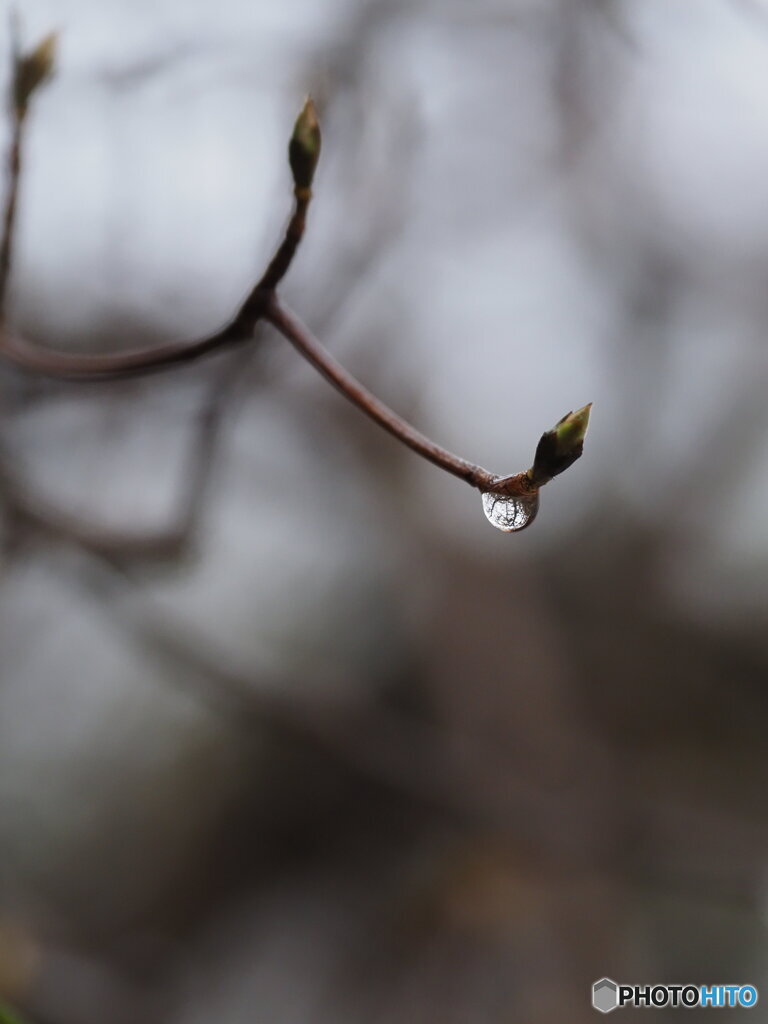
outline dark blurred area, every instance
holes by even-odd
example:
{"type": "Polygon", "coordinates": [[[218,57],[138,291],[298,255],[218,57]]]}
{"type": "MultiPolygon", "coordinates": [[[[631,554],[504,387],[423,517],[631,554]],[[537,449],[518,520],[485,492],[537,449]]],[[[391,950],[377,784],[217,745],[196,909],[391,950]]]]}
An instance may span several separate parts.
{"type": "Polygon", "coordinates": [[[768,6],[761,0],[577,0],[186,2],[179,0],[25,0],[19,12],[25,41],[60,30],[57,72],[30,110],[10,292],[12,323],[35,342],[72,351],[113,351],[206,333],[226,322],[269,258],[291,207],[285,145],[305,92],[315,96],[324,129],[323,153],[306,238],[281,292],[337,357],[387,403],[440,443],[502,474],[528,467],[539,435],[570,409],[595,401],[583,460],[545,489],[537,524],[517,536],[491,529],[476,493],[405,450],[344,402],[273,330],[261,325],[251,346],[146,379],[97,384],[58,383],[0,365],[0,1002],[27,1024],[241,1024],[575,1024],[597,1019],[589,1001],[593,981],[767,985],[768,463],[768,6]]]}

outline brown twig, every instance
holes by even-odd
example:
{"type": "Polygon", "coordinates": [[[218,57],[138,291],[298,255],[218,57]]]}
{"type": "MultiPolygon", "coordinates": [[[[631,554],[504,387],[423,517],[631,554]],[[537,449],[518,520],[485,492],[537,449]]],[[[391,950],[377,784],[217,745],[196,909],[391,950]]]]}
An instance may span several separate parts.
{"type": "MultiPolygon", "coordinates": [[[[15,80],[11,88],[10,105],[13,130],[8,159],[8,182],[0,242],[0,354],[21,368],[41,375],[59,379],[87,381],[101,381],[151,373],[196,360],[225,348],[249,341],[265,307],[266,301],[288,271],[304,233],[308,208],[312,195],[310,186],[296,184],[294,191],[295,203],[283,239],[264,273],[254,286],[232,319],[223,329],[205,337],[122,353],[82,354],[56,351],[32,343],[9,330],[4,313],[8,279],[11,266],[22,159],[26,110],[18,105],[15,80]]],[[[14,32],[12,50],[13,65],[17,74],[23,60],[14,32]]]]}
{"type": "MultiPolygon", "coordinates": [[[[320,151],[320,133],[314,106],[308,98],[295,126],[288,153],[294,184],[295,206],[284,236],[271,262],[230,323],[220,331],[205,338],[119,354],[83,355],[58,352],[36,346],[6,331],[0,316],[0,354],[25,369],[52,377],[81,380],[102,380],[152,372],[185,363],[249,339],[259,319],[266,318],[339,391],[381,427],[420,456],[483,492],[528,500],[529,508],[525,523],[534,519],[538,489],[580,456],[589,408],[568,416],[542,438],[531,470],[502,478],[448,451],[411,426],[348,373],[277,298],[276,289],[289,269],[304,233],[312,183],[320,151]]],[[[26,101],[22,107],[15,99],[15,134],[10,156],[9,185],[3,235],[0,245],[0,274],[10,267],[16,199],[20,175],[22,131],[26,101]]],[[[29,57],[15,60],[17,69],[43,51],[40,47],[29,57]]],[[[521,528],[514,518],[503,529],[521,528]]],[[[5,279],[0,278],[0,287],[4,288],[5,279]]]]}
{"type": "MultiPolygon", "coordinates": [[[[123,353],[85,354],[57,351],[37,345],[11,332],[4,326],[0,327],[0,354],[22,369],[51,378],[85,382],[119,379],[161,371],[198,360],[226,348],[239,345],[250,340],[257,324],[261,318],[270,293],[288,270],[304,231],[310,194],[296,196],[295,206],[282,242],[263,276],[252,289],[231,321],[220,331],[202,338],[171,343],[157,347],[138,349],[123,353]]],[[[18,144],[12,160],[7,208],[15,209],[20,158],[18,144]]],[[[4,237],[0,246],[0,255],[7,249],[10,266],[11,240],[4,237]]],[[[5,221],[13,229],[13,216],[5,221]]]]}
{"type": "MultiPolygon", "coordinates": [[[[533,465],[529,470],[511,476],[501,477],[445,449],[417,430],[366,388],[335,359],[303,323],[281,303],[275,292],[268,295],[262,314],[326,380],[367,416],[410,449],[435,465],[485,493],[508,497],[517,497],[534,501],[540,488],[571,465],[581,455],[591,404],[562,418],[553,430],[545,432],[538,444],[533,465]]],[[[532,505],[525,523],[532,521],[536,507],[532,505]]]]}
{"type": "MultiPolygon", "coordinates": [[[[8,157],[8,183],[2,221],[2,235],[0,239],[0,324],[5,320],[5,303],[11,264],[12,243],[16,218],[18,190],[21,166],[22,118],[19,113],[15,98],[15,88],[13,85],[9,100],[11,127],[11,136],[8,157]]],[[[14,80],[21,59],[16,16],[12,14],[10,24],[10,57],[14,80]]]]}
{"type": "Polygon", "coordinates": [[[211,380],[195,425],[187,457],[187,467],[177,509],[167,527],[149,531],[121,528],[113,529],[84,521],[80,515],[66,512],[40,495],[14,472],[12,461],[5,453],[0,453],[0,490],[11,519],[25,531],[31,531],[74,544],[115,563],[134,561],[167,563],[183,556],[194,542],[221,440],[223,426],[234,388],[242,376],[244,357],[251,357],[251,350],[244,350],[230,356],[220,372],[211,380]]]}
{"type": "Polygon", "coordinates": [[[19,121],[15,121],[13,127],[9,155],[9,173],[10,183],[3,212],[2,235],[0,242],[0,323],[4,322],[7,288],[11,265],[11,242],[14,232],[17,208],[18,181],[20,172],[21,160],[20,152],[21,148],[21,125],[19,121]]]}
{"type": "Polygon", "coordinates": [[[263,315],[297,350],[317,370],[347,399],[384,429],[416,453],[439,467],[481,490],[492,491],[498,486],[500,478],[479,466],[475,465],[443,448],[415,429],[361,384],[325,349],[304,324],[280,302],[273,293],[263,315]]]}

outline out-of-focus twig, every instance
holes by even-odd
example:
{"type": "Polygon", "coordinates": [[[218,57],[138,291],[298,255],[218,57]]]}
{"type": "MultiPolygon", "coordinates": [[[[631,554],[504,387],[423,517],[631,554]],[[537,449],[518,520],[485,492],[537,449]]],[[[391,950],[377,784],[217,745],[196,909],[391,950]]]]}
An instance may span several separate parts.
{"type": "Polygon", "coordinates": [[[11,124],[11,136],[8,155],[8,180],[2,220],[2,235],[0,239],[0,325],[5,319],[5,303],[11,264],[11,252],[15,226],[21,163],[22,117],[18,109],[17,100],[16,80],[21,60],[17,20],[15,14],[10,18],[10,55],[12,71],[12,90],[9,96],[9,109],[11,124]]]}
{"type": "Polygon", "coordinates": [[[228,356],[225,364],[209,383],[194,428],[183,479],[183,488],[176,512],[167,528],[153,531],[105,528],[85,521],[82,516],[68,513],[43,498],[13,471],[13,462],[6,453],[0,454],[0,491],[12,522],[23,529],[41,533],[59,540],[66,540],[116,562],[131,560],[168,562],[182,557],[194,542],[221,440],[224,423],[233,395],[246,363],[251,359],[252,351],[245,349],[228,356]]]}
{"type": "Polygon", "coordinates": [[[118,632],[127,633],[171,671],[158,674],[164,685],[184,687],[207,707],[242,724],[256,724],[316,744],[355,773],[461,821],[505,835],[543,852],[550,863],[565,865],[571,871],[599,869],[619,881],[696,893],[703,891],[729,902],[744,900],[755,884],[749,872],[761,870],[768,843],[766,824],[737,812],[690,804],[644,789],[633,789],[631,780],[618,780],[623,800],[631,793],[633,822],[642,824],[643,850],[632,849],[617,865],[615,828],[606,828],[606,798],[615,794],[616,778],[595,779],[589,772],[566,787],[526,770],[504,749],[472,733],[452,729],[354,695],[356,688],[336,679],[338,696],[319,697],[307,692],[297,694],[293,683],[258,669],[244,669],[201,644],[189,629],[165,614],[130,600],[136,583],[130,574],[95,557],[77,577],[118,632]]]}
{"type": "MultiPolygon", "coordinates": [[[[122,353],[92,354],[65,353],[35,345],[11,330],[3,316],[6,287],[12,260],[15,220],[21,171],[26,107],[21,109],[15,99],[18,90],[14,83],[12,90],[12,111],[13,131],[9,158],[8,181],[2,237],[0,241],[0,354],[20,368],[42,375],[66,380],[99,381],[141,375],[166,369],[196,360],[221,350],[250,340],[269,297],[288,271],[304,232],[311,195],[312,174],[301,168],[301,181],[294,176],[294,208],[283,238],[266,270],[254,286],[231,321],[219,331],[205,337],[122,353]]],[[[309,99],[298,118],[293,141],[307,119],[317,124],[313,106],[309,99]]],[[[17,57],[14,64],[18,70],[29,58],[17,57]]]]}

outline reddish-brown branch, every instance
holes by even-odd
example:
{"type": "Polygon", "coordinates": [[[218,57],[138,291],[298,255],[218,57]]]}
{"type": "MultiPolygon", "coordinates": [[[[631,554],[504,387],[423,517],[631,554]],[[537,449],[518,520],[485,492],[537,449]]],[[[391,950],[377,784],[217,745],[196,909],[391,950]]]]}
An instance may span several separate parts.
{"type": "Polygon", "coordinates": [[[2,236],[0,240],[0,324],[5,323],[5,307],[11,266],[12,248],[17,209],[18,184],[21,165],[21,122],[14,118],[9,154],[9,182],[3,214],[2,227],[2,236]]]}
{"type": "MultiPolygon", "coordinates": [[[[310,194],[306,191],[296,196],[295,207],[278,250],[261,278],[253,288],[230,323],[221,330],[206,337],[120,353],[88,354],[64,352],[37,345],[0,326],[0,354],[21,368],[42,375],[59,379],[82,381],[100,381],[149,374],[194,361],[223,349],[250,341],[257,322],[262,318],[270,294],[288,270],[304,233],[310,194]]],[[[0,247],[0,260],[5,252],[10,267],[11,241],[17,188],[19,159],[17,153],[12,160],[5,226],[11,233],[4,235],[0,247]]]]}
{"type": "Polygon", "coordinates": [[[307,213],[312,194],[310,188],[298,188],[294,188],[295,208],[282,242],[259,282],[256,286],[253,294],[264,294],[273,293],[289,269],[305,231],[307,213]]]}
{"type": "MultiPolygon", "coordinates": [[[[296,187],[294,208],[282,240],[264,273],[254,286],[231,321],[222,329],[206,337],[120,353],[84,354],[53,350],[33,343],[10,330],[5,315],[5,300],[12,258],[21,169],[25,119],[11,101],[12,138],[8,156],[8,181],[0,241],[0,354],[21,368],[40,375],[66,380],[99,381],[149,374],[199,359],[222,349],[247,342],[263,314],[266,301],[288,271],[304,233],[308,208],[312,197],[310,187],[296,187]]],[[[14,61],[18,63],[18,55],[14,49],[14,61]]]]}
{"type": "Polygon", "coordinates": [[[17,19],[14,11],[11,17],[10,28],[10,57],[12,78],[8,99],[11,128],[11,136],[8,155],[8,181],[2,221],[2,235],[0,239],[0,324],[5,323],[5,310],[12,255],[12,248],[16,218],[19,182],[21,167],[21,152],[23,132],[23,119],[17,106],[16,99],[15,79],[18,72],[20,56],[17,19]]]}
{"type": "Polygon", "coordinates": [[[186,469],[176,511],[168,526],[153,530],[133,530],[129,527],[109,528],[90,522],[47,501],[16,474],[11,461],[4,453],[0,453],[0,494],[11,516],[11,522],[16,523],[25,531],[29,530],[78,545],[115,563],[139,560],[143,562],[169,562],[183,555],[194,541],[221,440],[222,430],[234,389],[242,378],[244,359],[251,356],[251,350],[243,350],[230,357],[210,383],[195,424],[186,459],[186,469]]]}
{"type": "MultiPolygon", "coordinates": [[[[0,354],[19,366],[42,375],[75,380],[104,380],[154,372],[194,360],[229,346],[249,341],[259,319],[266,318],[331,384],[376,423],[417,454],[481,491],[504,495],[532,497],[561,467],[547,472],[538,456],[533,470],[502,478],[448,451],[415,429],[361,384],[338,363],[302,323],[278,300],[276,289],[290,267],[304,233],[314,171],[320,147],[320,136],[314,108],[308,99],[297,121],[288,154],[294,179],[295,206],[282,241],[267,268],[229,324],[219,332],[204,338],[129,352],[94,355],[65,353],[37,346],[4,328],[3,305],[11,262],[17,194],[20,176],[23,118],[16,107],[13,139],[9,159],[9,183],[0,246],[0,354]]],[[[571,462],[581,454],[580,444],[571,454],[571,462]]]]}
{"type": "Polygon", "coordinates": [[[234,322],[219,333],[204,338],[131,351],[123,353],[91,354],[69,353],[40,346],[6,330],[0,331],[0,354],[18,367],[40,375],[62,380],[85,381],[102,381],[148,374],[193,361],[231,345],[246,340],[248,336],[243,334],[240,322],[236,331],[234,322]]]}
{"type": "Polygon", "coordinates": [[[274,293],[269,299],[263,315],[297,350],[317,370],[343,395],[376,423],[412,450],[435,465],[481,490],[509,494],[520,494],[532,491],[525,474],[509,478],[502,478],[458,456],[437,444],[409,424],[360,383],[328,352],[303,323],[280,302],[274,293]]]}
{"type": "MultiPolygon", "coordinates": [[[[4,328],[0,328],[0,354],[21,368],[42,375],[60,379],[86,381],[100,381],[146,374],[172,368],[181,364],[194,361],[228,347],[244,343],[251,339],[256,325],[262,316],[271,291],[287,272],[303,235],[310,194],[297,195],[295,206],[282,242],[264,274],[251,291],[230,323],[221,330],[209,336],[121,353],[93,354],[72,353],[49,349],[28,341],[4,328]]],[[[9,189],[9,207],[15,207],[15,187],[9,189]]],[[[10,264],[11,245],[9,241],[0,246],[0,254],[7,250],[10,264]]],[[[12,215],[7,221],[13,227],[12,215]]]]}

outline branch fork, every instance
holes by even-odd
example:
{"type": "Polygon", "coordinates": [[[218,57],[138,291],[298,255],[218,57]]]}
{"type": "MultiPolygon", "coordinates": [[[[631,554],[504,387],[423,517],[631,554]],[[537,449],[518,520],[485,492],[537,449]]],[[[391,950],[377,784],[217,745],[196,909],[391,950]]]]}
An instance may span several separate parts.
{"type": "Polygon", "coordinates": [[[8,160],[8,183],[0,241],[0,356],[29,372],[65,380],[100,381],[146,374],[184,364],[230,347],[242,346],[251,340],[258,321],[267,321],[336,389],[378,425],[418,455],[494,499],[493,508],[508,502],[511,509],[496,522],[484,500],[487,517],[503,530],[519,529],[530,524],[537,513],[539,489],[574,463],[581,456],[591,405],[568,414],[540,438],[531,468],[512,476],[499,476],[448,451],[410,425],[342,367],[311,332],[282,302],[276,291],[292,263],[304,234],[313,181],[321,149],[320,127],[313,102],[308,97],[295,123],[289,146],[289,160],[294,186],[294,207],[283,238],[269,264],[233,318],[223,329],[206,337],[123,353],[88,355],[67,353],[38,346],[13,333],[7,326],[4,314],[10,268],[22,158],[23,131],[31,98],[53,72],[56,36],[47,36],[37,48],[24,56],[14,47],[10,105],[13,128],[8,160]],[[525,517],[517,515],[516,506],[527,511],[525,517]]]}

